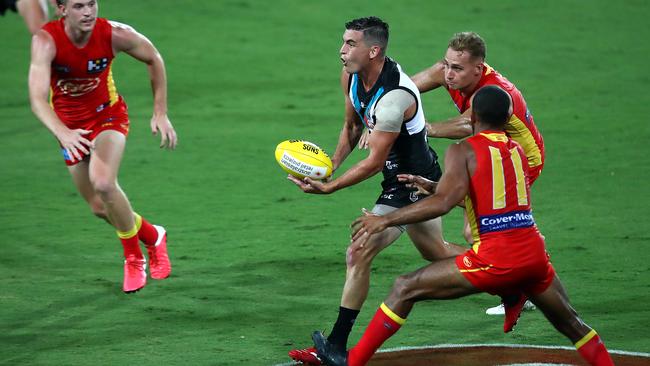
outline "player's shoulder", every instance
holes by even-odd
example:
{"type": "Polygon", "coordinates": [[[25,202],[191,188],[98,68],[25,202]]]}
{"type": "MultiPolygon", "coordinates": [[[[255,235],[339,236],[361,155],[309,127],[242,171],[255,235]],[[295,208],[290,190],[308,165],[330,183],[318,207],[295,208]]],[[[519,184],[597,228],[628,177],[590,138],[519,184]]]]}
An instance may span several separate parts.
{"type": "Polygon", "coordinates": [[[113,31],[117,30],[130,31],[135,31],[135,29],[131,26],[127,24],[111,20],[105,19],[103,20],[110,26],[113,31]]]}
{"type": "Polygon", "coordinates": [[[55,57],[57,50],[56,42],[53,35],[49,32],[42,28],[35,33],[32,37],[31,43],[32,55],[32,60],[37,59],[52,59],[55,57]]]}
{"type": "Polygon", "coordinates": [[[471,143],[472,137],[468,138],[464,140],[453,143],[449,146],[447,150],[447,154],[456,154],[466,156],[469,154],[473,154],[474,150],[471,143]]]}
{"type": "Polygon", "coordinates": [[[486,63],[484,65],[485,69],[484,78],[484,85],[495,85],[500,87],[509,93],[517,88],[509,79],[508,79],[495,69],[486,63]]]}

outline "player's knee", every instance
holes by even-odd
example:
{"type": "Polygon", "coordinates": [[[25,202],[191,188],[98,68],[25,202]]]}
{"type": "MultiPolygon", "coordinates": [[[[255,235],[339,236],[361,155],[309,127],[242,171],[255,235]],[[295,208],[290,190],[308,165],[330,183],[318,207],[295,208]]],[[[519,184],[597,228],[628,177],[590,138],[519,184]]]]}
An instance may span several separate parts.
{"type": "Polygon", "coordinates": [[[373,259],[378,253],[378,249],[379,245],[375,241],[370,240],[362,247],[353,244],[348,247],[346,253],[346,264],[348,268],[357,267],[366,267],[370,265],[373,259]]]}
{"type": "Polygon", "coordinates": [[[437,259],[438,259],[436,254],[435,253],[435,252],[428,251],[426,252],[421,252],[421,255],[423,259],[427,261],[432,262],[437,259]]]}
{"type": "Polygon", "coordinates": [[[365,253],[364,249],[352,246],[349,246],[346,252],[346,265],[348,269],[354,268],[362,265],[367,262],[366,260],[365,253]]]}
{"type": "Polygon", "coordinates": [[[400,275],[395,281],[391,292],[391,296],[393,299],[406,300],[410,298],[412,291],[414,282],[413,280],[413,276],[409,275],[400,275]]]}
{"type": "Polygon", "coordinates": [[[117,184],[114,179],[109,179],[102,177],[95,177],[92,181],[92,185],[95,192],[101,197],[103,197],[112,193],[117,190],[117,184]]]}

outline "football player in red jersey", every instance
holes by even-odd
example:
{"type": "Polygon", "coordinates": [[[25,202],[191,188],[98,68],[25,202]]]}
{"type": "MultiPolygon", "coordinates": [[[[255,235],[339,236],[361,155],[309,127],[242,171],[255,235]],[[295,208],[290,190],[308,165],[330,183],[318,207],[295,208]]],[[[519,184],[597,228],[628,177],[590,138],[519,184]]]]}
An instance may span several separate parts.
{"type": "MultiPolygon", "coordinates": [[[[399,277],[396,281],[390,294],[377,311],[357,345],[347,352],[333,345],[318,331],[313,336],[318,355],[327,365],[364,366],[383,342],[399,330],[416,302],[428,299],[453,299],[481,292],[523,298],[519,295],[522,291],[538,306],[554,327],[573,342],[581,356],[591,365],[604,366],[613,365],[610,355],[596,332],[581,320],[570,304],[565,290],[549,261],[543,237],[538,230],[531,213],[529,185],[525,177],[529,169],[525,161],[526,157],[521,146],[505,134],[505,124],[512,113],[510,96],[497,86],[486,86],[477,91],[474,97],[471,120],[474,136],[450,147],[445,155],[445,170],[434,195],[383,216],[368,214],[357,219],[353,224],[352,241],[362,245],[371,235],[394,225],[408,224],[441,216],[450,211],[461,199],[465,200],[475,241],[472,249],[456,257],[436,261],[416,271],[399,277]]],[[[507,321],[504,327],[515,324],[518,314],[506,315],[507,321]]]]}
{"type": "Polygon", "coordinates": [[[161,226],[153,225],[133,211],[130,202],[118,184],[117,177],[129,128],[129,121],[126,104],[116,90],[112,75],[112,60],[118,52],[124,52],[147,65],[152,85],[154,101],[151,131],[161,135],[161,147],[174,149],[177,143],[176,133],[167,115],[167,96],[166,75],[163,60],[151,41],[128,26],[97,17],[98,5],[97,0],[56,0],[63,18],[47,24],[33,36],[29,77],[29,94],[33,112],[58,140],[65,161],[74,183],[94,214],[114,226],[122,243],[125,257],[123,290],[128,293],[138,291],[146,284],[146,261],[139,245],[139,240],[144,243],[148,252],[151,278],[163,279],[169,276],[171,269],[166,246],[166,232],[161,226]]]}

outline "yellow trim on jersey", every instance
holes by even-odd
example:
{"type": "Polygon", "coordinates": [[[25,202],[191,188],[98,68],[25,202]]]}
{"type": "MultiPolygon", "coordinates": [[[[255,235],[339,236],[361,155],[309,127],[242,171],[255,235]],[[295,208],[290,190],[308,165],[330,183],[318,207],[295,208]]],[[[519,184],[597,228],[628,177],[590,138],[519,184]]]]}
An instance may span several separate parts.
{"type": "Polygon", "coordinates": [[[518,205],[523,206],[528,206],[528,200],[525,181],[525,176],[523,168],[523,163],[521,158],[516,147],[510,150],[511,157],[514,167],[516,178],[516,185],[518,201],[518,205]]]}
{"type": "Polygon", "coordinates": [[[486,69],[485,73],[484,74],[484,75],[488,75],[494,71],[494,69],[486,63],[483,63],[483,64],[486,69]]]}
{"type": "Polygon", "coordinates": [[[134,212],[134,216],[136,228],[139,233],[142,223],[142,217],[138,214],[134,212]]]}
{"type": "Polygon", "coordinates": [[[112,62],[111,60],[111,66],[110,64],[107,78],[107,85],[109,97],[109,105],[112,106],[118,101],[118,95],[112,74],[112,62]]]}
{"type": "Polygon", "coordinates": [[[496,142],[503,142],[503,143],[507,142],[508,138],[505,133],[480,133],[481,136],[483,136],[491,141],[496,142]]]}
{"type": "Polygon", "coordinates": [[[589,341],[595,336],[597,336],[597,335],[596,331],[592,329],[589,333],[588,333],[581,339],[577,342],[575,344],[576,349],[578,349],[580,348],[589,341]]]}
{"type": "Polygon", "coordinates": [[[527,126],[517,116],[513,114],[505,127],[505,131],[510,137],[521,145],[526,155],[530,167],[535,167],[542,164],[542,157],[540,149],[527,126]]]}
{"type": "Polygon", "coordinates": [[[128,239],[133,237],[137,235],[138,230],[136,226],[135,226],[130,230],[125,232],[117,231],[117,234],[120,239],[128,239]]]}
{"type": "Polygon", "coordinates": [[[50,87],[49,95],[48,100],[48,102],[52,109],[54,109],[53,100],[53,96],[54,92],[52,88],[50,87]]]}
{"type": "Polygon", "coordinates": [[[380,307],[380,308],[384,313],[385,314],[399,325],[403,325],[406,321],[406,319],[402,318],[398,315],[396,314],[389,308],[383,303],[382,303],[380,307]]]}
{"type": "Polygon", "coordinates": [[[478,250],[481,243],[479,233],[478,227],[474,210],[470,196],[466,194],[465,198],[465,202],[466,212],[469,224],[471,229],[473,242],[472,248],[475,253],[478,254],[478,250]]]}
{"type": "Polygon", "coordinates": [[[493,267],[491,266],[493,265],[489,265],[486,267],[471,269],[459,269],[460,272],[472,272],[485,271],[493,267]]]}

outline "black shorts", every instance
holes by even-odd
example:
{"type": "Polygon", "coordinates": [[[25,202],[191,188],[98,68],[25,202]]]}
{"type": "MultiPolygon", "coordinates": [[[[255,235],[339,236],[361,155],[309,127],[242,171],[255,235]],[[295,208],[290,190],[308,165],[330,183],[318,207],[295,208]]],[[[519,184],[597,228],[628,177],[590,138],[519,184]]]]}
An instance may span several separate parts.
{"type": "MultiPolygon", "coordinates": [[[[392,184],[382,184],[383,189],[379,197],[376,201],[376,204],[381,204],[397,208],[401,208],[416,202],[426,196],[416,194],[417,190],[412,188],[409,188],[404,184],[396,182],[392,184]]],[[[433,174],[426,175],[425,178],[438,182],[442,174],[438,165],[437,168],[433,174]]]]}
{"type": "Polygon", "coordinates": [[[416,202],[424,197],[415,193],[418,191],[408,188],[404,184],[400,184],[391,187],[385,188],[381,193],[379,197],[376,201],[376,204],[381,204],[386,205],[391,207],[400,208],[411,204],[416,202]]]}

